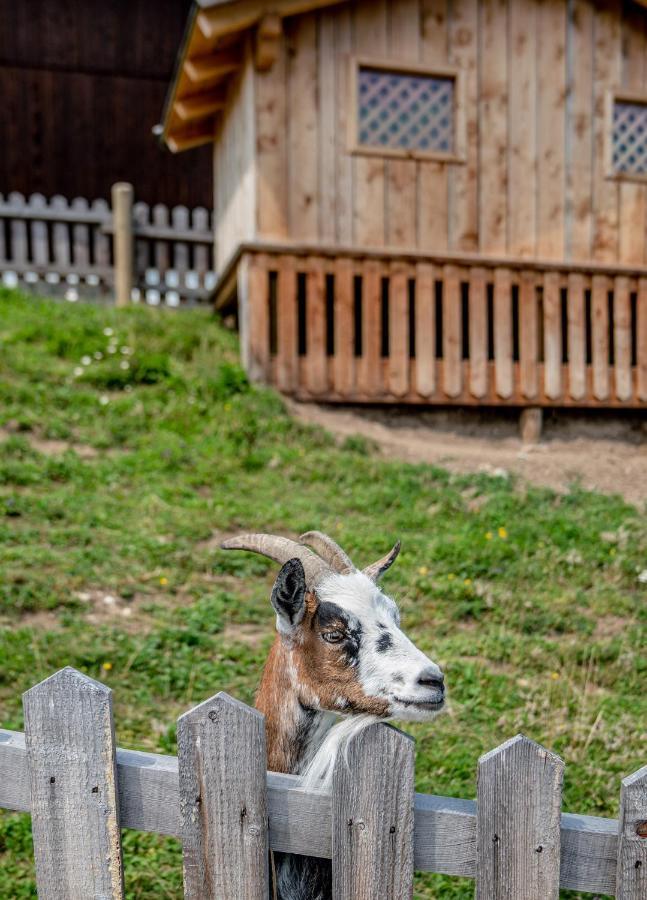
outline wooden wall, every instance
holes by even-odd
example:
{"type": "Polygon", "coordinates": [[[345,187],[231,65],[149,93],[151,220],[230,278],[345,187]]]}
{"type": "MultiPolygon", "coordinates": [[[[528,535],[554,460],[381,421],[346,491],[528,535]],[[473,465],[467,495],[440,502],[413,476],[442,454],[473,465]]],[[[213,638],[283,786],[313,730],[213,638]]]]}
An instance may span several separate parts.
{"type": "Polygon", "coordinates": [[[133,181],[138,199],[151,203],[211,206],[212,195],[211,153],[206,147],[176,157],[160,149],[150,130],[159,121],[191,0],[27,0],[0,0],[0,193],[18,192],[109,199],[111,184],[119,179],[133,181]]]}
{"type": "Polygon", "coordinates": [[[647,12],[631,2],[571,0],[362,0],[285,21],[286,37],[279,60],[270,72],[255,75],[256,134],[256,235],[262,237],[379,247],[390,246],[442,252],[447,249],[550,259],[588,259],[642,263],[646,261],[647,186],[606,180],[603,173],[604,95],[607,88],[618,85],[647,93],[647,12]],[[465,81],[466,163],[461,165],[348,155],[348,54],[361,54],[461,69],[465,81]]]}

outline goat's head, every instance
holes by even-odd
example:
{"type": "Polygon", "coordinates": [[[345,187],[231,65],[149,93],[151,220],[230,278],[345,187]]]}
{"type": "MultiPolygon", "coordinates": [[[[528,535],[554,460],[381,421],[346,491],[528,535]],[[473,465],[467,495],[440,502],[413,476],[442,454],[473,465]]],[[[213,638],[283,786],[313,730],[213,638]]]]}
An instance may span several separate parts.
{"type": "Polygon", "coordinates": [[[378,587],[379,579],[395,560],[399,552],[399,543],[384,557],[360,572],[343,550],[327,536],[319,532],[308,532],[297,542],[279,536],[248,534],[224,541],[222,548],[254,551],[282,563],[271,597],[280,638],[286,645],[291,677],[302,703],[312,708],[330,710],[344,715],[363,713],[405,720],[428,720],[444,706],[445,694],[442,670],[413,644],[401,629],[397,604],[378,587]]]}

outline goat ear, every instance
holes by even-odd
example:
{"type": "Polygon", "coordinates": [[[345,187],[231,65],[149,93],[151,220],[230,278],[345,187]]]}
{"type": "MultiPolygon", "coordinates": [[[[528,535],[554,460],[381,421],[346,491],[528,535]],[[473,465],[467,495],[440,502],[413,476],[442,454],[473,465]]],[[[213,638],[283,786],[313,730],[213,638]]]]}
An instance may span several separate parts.
{"type": "Polygon", "coordinates": [[[306,579],[303,564],[297,557],[285,563],[279,573],[271,594],[271,602],[277,613],[279,630],[288,631],[302,622],[305,610],[306,579]]]}

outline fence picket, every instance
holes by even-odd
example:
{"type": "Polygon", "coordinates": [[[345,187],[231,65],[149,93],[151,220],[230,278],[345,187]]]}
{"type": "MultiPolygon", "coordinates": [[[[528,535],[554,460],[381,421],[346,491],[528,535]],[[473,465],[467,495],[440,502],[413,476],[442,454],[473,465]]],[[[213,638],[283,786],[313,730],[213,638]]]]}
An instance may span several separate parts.
{"type": "Polygon", "coordinates": [[[416,270],[415,312],[416,389],[418,394],[426,399],[434,393],[435,387],[435,348],[436,338],[434,270],[432,266],[424,263],[417,263],[416,270]]]}
{"type": "Polygon", "coordinates": [[[513,391],[513,377],[512,314],[511,274],[509,269],[497,268],[494,273],[494,344],[495,366],[495,384],[497,395],[505,399],[509,398],[513,391]]]}
{"type": "Polygon", "coordinates": [[[616,900],[641,900],[647,896],[647,765],[622,781],[619,821],[616,890],[616,900]]]}
{"type": "Polygon", "coordinates": [[[401,397],[408,392],[409,380],[408,287],[407,270],[406,266],[394,262],[390,272],[389,323],[388,388],[393,397],[401,397]]]}
{"type": "Polygon", "coordinates": [[[647,401],[647,278],[640,278],[638,283],[636,335],[637,363],[637,388],[638,400],[647,401]]]}
{"type": "Polygon", "coordinates": [[[608,332],[609,328],[608,311],[608,280],[606,276],[596,274],[592,279],[592,357],[593,379],[593,394],[596,399],[603,400],[609,396],[609,355],[608,332]]]}
{"type": "Polygon", "coordinates": [[[325,271],[323,259],[316,257],[312,257],[307,261],[306,282],[306,330],[305,385],[309,393],[316,394],[323,393],[327,387],[326,326],[326,304],[325,271]]]}
{"type": "Polygon", "coordinates": [[[447,265],[443,269],[443,388],[448,397],[457,397],[462,392],[462,326],[460,284],[458,270],[455,266],[447,265]]]}
{"type": "Polygon", "coordinates": [[[631,352],[631,317],[629,283],[627,276],[617,276],[614,281],[614,312],[613,323],[615,389],[615,393],[618,400],[625,401],[630,399],[632,395],[631,352]]]}
{"type": "MultiPolygon", "coordinates": [[[[189,247],[187,243],[180,241],[173,242],[173,265],[174,269],[181,273],[185,273],[189,269],[190,261],[189,247]]],[[[177,206],[172,209],[171,216],[172,227],[177,230],[187,232],[190,227],[190,211],[184,206],[177,206]]]]}
{"type": "Polygon", "coordinates": [[[180,791],[180,816],[184,861],[184,888],[186,900],[268,900],[268,875],[267,797],[266,780],[267,759],[263,715],[222,692],[182,715],[178,721],[178,764],[180,791]]]}
{"type": "MultiPolygon", "coordinates": [[[[4,220],[0,219],[0,261],[4,262],[8,259],[7,252],[7,248],[5,236],[5,224],[4,220]]],[[[0,205],[4,204],[4,197],[2,193],[0,193],[0,205]]]]}
{"type": "Polygon", "coordinates": [[[296,276],[296,270],[293,256],[282,256],[278,258],[277,283],[277,347],[276,372],[277,384],[280,390],[291,393],[297,385],[298,347],[296,276]]]}
{"type": "Polygon", "coordinates": [[[353,390],[354,382],[354,317],[353,270],[350,260],[341,258],[335,262],[334,330],[334,361],[333,372],[334,390],[342,396],[346,396],[353,390]]]}
{"type": "MultiPolygon", "coordinates": [[[[49,261],[49,250],[47,225],[45,221],[34,218],[30,222],[31,238],[31,260],[38,265],[46,265],[49,261]]],[[[36,214],[47,209],[47,203],[45,198],[41,193],[37,193],[30,196],[28,204],[32,212],[36,214]]]]}
{"type": "Polygon", "coordinates": [[[382,388],[381,363],[381,280],[382,270],[380,264],[373,260],[369,260],[362,266],[362,350],[361,357],[358,367],[358,388],[360,393],[368,397],[380,393],[382,388]]]}
{"type": "MultiPolygon", "coordinates": [[[[72,226],[73,242],[73,257],[75,265],[86,266],[90,265],[90,238],[88,225],[84,223],[77,223],[72,226]]],[[[88,211],[88,204],[87,199],[80,197],[72,199],[71,208],[82,215],[88,211]]]]}
{"type": "Polygon", "coordinates": [[[26,221],[20,218],[20,212],[26,208],[25,198],[18,192],[11,192],[8,198],[11,205],[16,208],[16,217],[10,220],[11,254],[11,261],[18,263],[28,263],[28,256],[27,225],[26,221]]]}
{"type": "Polygon", "coordinates": [[[568,351],[569,392],[572,399],[580,399],[585,396],[586,384],[586,345],[584,299],[584,279],[581,273],[571,273],[568,278],[567,307],[568,351]]]}
{"type": "Polygon", "coordinates": [[[138,236],[138,230],[149,224],[149,217],[150,213],[148,204],[141,202],[133,203],[134,244],[135,242],[134,255],[134,259],[135,269],[137,273],[145,273],[150,264],[150,242],[146,239],[138,236]]]}
{"type": "Polygon", "coordinates": [[[488,339],[487,318],[487,295],[486,274],[484,268],[474,267],[470,269],[469,282],[469,307],[470,387],[471,394],[477,398],[482,398],[487,390],[487,343],[488,339]]]}
{"type": "MultiPolygon", "coordinates": [[[[154,258],[155,267],[159,270],[163,280],[163,275],[170,266],[170,260],[169,245],[167,241],[161,240],[155,241],[154,258]]],[[[152,209],[153,224],[156,226],[168,227],[169,221],[169,212],[167,207],[162,204],[156,204],[152,209]]]]}
{"type": "Polygon", "coordinates": [[[117,899],[123,897],[123,884],[116,779],[115,753],[111,690],[68,666],[27,691],[23,697],[26,745],[29,762],[32,824],[39,900],[86,900],[91,897],[117,899]]]}
{"type": "MultiPolygon", "coordinates": [[[[65,270],[69,269],[71,261],[71,250],[70,233],[68,223],[62,222],[54,222],[52,226],[52,238],[54,261],[59,270],[65,270]]],[[[58,211],[62,212],[68,210],[68,205],[66,200],[63,196],[57,195],[51,199],[50,206],[53,211],[58,211]]]]}
{"type": "MultiPolygon", "coordinates": [[[[93,244],[94,262],[97,267],[110,267],[110,237],[102,230],[102,226],[99,225],[92,228],[92,238],[93,244]]],[[[90,206],[93,212],[104,218],[104,224],[109,223],[111,218],[110,208],[108,202],[104,199],[99,198],[94,200],[90,206]]]]}
{"type": "MultiPolygon", "coordinates": [[[[193,267],[202,280],[210,268],[209,259],[209,249],[208,245],[198,245],[194,246],[193,252],[194,256],[193,267]]],[[[208,210],[203,207],[195,207],[192,212],[192,227],[197,231],[208,232],[210,227],[208,210]]]]}
{"type": "Polygon", "coordinates": [[[241,343],[244,352],[243,361],[251,380],[265,382],[269,376],[269,296],[268,257],[264,254],[253,254],[245,257],[240,266],[238,282],[239,316],[241,343]]]}
{"type": "Polygon", "coordinates": [[[543,312],[544,354],[544,388],[547,398],[556,399],[561,396],[561,371],[562,359],[561,312],[559,278],[558,274],[554,272],[547,272],[544,277],[543,312]]]}
{"type": "Polygon", "coordinates": [[[414,777],[414,743],[410,737],[386,725],[376,724],[367,727],[351,740],[346,753],[340,755],[336,763],[333,776],[332,819],[333,895],[338,900],[410,900],[413,888],[414,777]]]}
{"type": "Polygon", "coordinates": [[[536,397],[538,389],[538,308],[535,276],[533,272],[523,271],[520,276],[519,293],[520,360],[520,387],[523,398],[532,399],[536,397]]]}
{"type": "Polygon", "coordinates": [[[477,849],[476,900],[557,900],[559,893],[560,855],[560,810],[564,763],[559,757],[522,735],[518,735],[480,758],[478,767],[477,802],[477,849]]]}

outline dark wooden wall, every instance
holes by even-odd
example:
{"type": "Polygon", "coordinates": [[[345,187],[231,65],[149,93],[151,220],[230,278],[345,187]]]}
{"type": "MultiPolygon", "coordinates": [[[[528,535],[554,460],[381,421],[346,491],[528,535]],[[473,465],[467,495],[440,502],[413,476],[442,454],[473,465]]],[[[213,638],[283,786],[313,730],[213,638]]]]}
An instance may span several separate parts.
{"type": "Polygon", "coordinates": [[[211,147],[204,147],[175,156],[160,148],[150,129],[158,123],[190,6],[189,0],[0,0],[0,194],[12,191],[93,198],[108,197],[112,182],[126,180],[133,182],[137,199],[156,203],[212,206],[211,147]]]}

